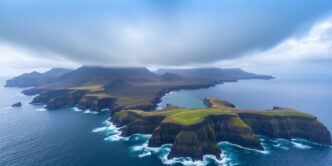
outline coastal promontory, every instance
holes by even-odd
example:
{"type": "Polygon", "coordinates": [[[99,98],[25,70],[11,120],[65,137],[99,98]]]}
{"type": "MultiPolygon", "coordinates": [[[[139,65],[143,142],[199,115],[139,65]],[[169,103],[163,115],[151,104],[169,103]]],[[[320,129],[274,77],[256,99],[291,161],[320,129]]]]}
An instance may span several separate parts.
{"type": "Polygon", "coordinates": [[[282,138],[287,139],[299,138],[324,145],[331,145],[331,135],[327,128],[312,115],[292,109],[278,107],[277,109],[260,111],[256,110],[250,110],[236,109],[228,102],[212,98],[206,98],[204,102],[209,108],[202,108],[188,109],[171,106],[164,109],[150,112],[146,112],[141,110],[123,110],[114,114],[111,119],[114,124],[119,127],[122,132],[122,136],[129,136],[135,134],[151,134],[148,144],[151,147],[159,147],[164,144],[172,144],[171,151],[167,158],[182,157],[190,157],[195,160],[200,160],[204,154],[211,154],[218,157],[220,153],[218,142],[225,141],[248,148],[259,150],[264,150],[257,135],[262,135],[272,139],[282,138]]]}

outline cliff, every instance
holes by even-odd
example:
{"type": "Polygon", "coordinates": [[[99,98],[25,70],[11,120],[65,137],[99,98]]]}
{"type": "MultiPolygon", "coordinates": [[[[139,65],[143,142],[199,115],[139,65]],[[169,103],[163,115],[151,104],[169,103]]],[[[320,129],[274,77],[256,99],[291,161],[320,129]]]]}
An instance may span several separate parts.
{"type": "Polygon", "coordinates": [[[161,110],[151,112],[147,112],[139,110],[123,110],[114,114],[111,119],[114,124],[122,129],[122,136],[129,136],[135,134],[152,134],[147,146],[154,147],[158,147],[164,144],[173,144],[168,158],[179,157],[190,157],[195,160],[202,159],[203,154],[211,154],[218,157],[220,152],[217,142],[227,141],[241,146],[259,150],[264,150],[257,135],[263,135],[273,139],[282,138],[286,139],[299,138],[306,139],[313,142],[325,145],[331,145],[331,138],[330,133],[324,125],[313,116],[299,111],[285,108],[280,108],[273,110],[262,111],[244,110],[237,109],[228,106],[230,103],[212,98],[208,98],[203,102],[210,103],[217,103],[220,105],[210,104],[211,108],[193,109],[188,109],[171,106],[161,110]]]}
{"type": "Polygon", "coordinates": [[[302,138],[314,142],[325,145],[331,145],[331,138],[330,133],[326,127],[313,116],[299,115],[282,115],[287,111],[297,114],[296,110],[281,109],[283,110],[276,110],[264,111],[263,113],[257,112],[239,112],[238,114],[243,121],[245,121],[253,130],[257,134],[266,136],[272,139],[282,138],[287,139],[298,138],[302,138]]]}
{"type": "Polygon", "coordinates": [[[233,108],[237,107],[235,105],[227,101],[213,98],[212,97],[208,97],[204,99],[203,102],[205,106],[210,107],[217,107],[224,106],[233,108]]]}

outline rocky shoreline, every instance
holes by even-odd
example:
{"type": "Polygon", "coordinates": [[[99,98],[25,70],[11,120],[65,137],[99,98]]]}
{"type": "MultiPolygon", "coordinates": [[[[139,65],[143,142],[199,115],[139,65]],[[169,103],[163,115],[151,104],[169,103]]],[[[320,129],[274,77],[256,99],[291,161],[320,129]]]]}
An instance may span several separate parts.
{"type": "Polygon", "coordinates": [[[47,109],[51,110],[70,107],[76,107],[83,110],[89,110],[98,112],[104,109],[109,109],[111,114],[124,109],[139,109],[147,111],[152,111],[156,109],[159,102],[161,102],[161,98],[166,94],[173,91],[184,90],[189,90],[207,88],[212,87],[218,84],[222,84],[224,82],[217,82],[196,85],[188,85],[176,86],[168,88],[163,89],[152,99],[151,104],[147,105],[139,105],[131,107],[120,106],[116,104],[117,98],[111,96],[105,97],[101,97],[90,95],[86,95],[90,92],[88,90],[66,89],[53,90],[49,90],[36,88],[25,90],[22,93],[26,95],[37,95],[30,104],[44,104],[47,109]]]}

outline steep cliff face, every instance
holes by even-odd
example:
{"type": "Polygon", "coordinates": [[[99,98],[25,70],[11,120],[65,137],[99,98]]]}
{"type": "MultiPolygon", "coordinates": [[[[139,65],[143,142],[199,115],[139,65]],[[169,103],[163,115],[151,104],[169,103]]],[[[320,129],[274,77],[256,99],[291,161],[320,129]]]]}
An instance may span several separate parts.
{"type": "Polygon", "coordinates": [[[164,117],[151,117],[149,118],[139,118],[125,126],[122,130],[122,136],[129,136],[135,134],[149,134],[153,133],[153,132],[157,127],[163,118],[164,117]]]}
{"type": "Polygon", "coordinates": [[[63,90],[58,90],[48,91],[47,93],[43,93],[34,98],[32,102],[30,103],[37,104],[46,104],[46,108],[49,109],[56,109],[66,107],[71,107],[75,106],[78,102],[87,92],[88,91],[80,90],[73,90],[65,89],[63,90]]]}
{"type": "Polygon", "coordinates": [[[268,137],[272,139],[283,138],[285,139],[300,138],[306,139],[310,141],[325,145],[331,145],[331,137],[330,133],[326,127],[314,117],[313,118],[305,117],[283,116],[268,116],[260,114],[244,113],[239,113],[239,115],[252,129],[256,134],[263,135],[268,137]]]}
{"type": "Polygon", "coordinates": [[[150,147],[159,147],[164,144],[173,144],[175,140],[176,137],[181,130],[182,126],[177,124],[171,123],[162,123],[153,131],[152,136],[149,141],[148,144],[150,147]]]}
{"type": "Polygon", "coordinates": [[[246,147],[253,148],[251,149],[263,150],[263,148],[260,143],[260,141],[255,134],[251,128],[243,121],[237,116],[209,116],[207,119],[212,128],[214,129],[217,141],[219,142],[224,141],[226,141],[246,147]]]}
{"type": "Polygon", "coordinates": [[[78,102],[87,92],[88,91],[76,90],[78,91],[74,90],[76,91],[68,91],[63,95],[60,96],[58,95],[54,97],[48,99],[46,106],[47,109],[57,109],[67,107],[74,107],[78,102]]]}
{"type": "Polygon", "coordinates": [[[99,110],[112,108],[116,100],[115,98],[109,97],[100,97],[92,95],[86,95],[82,97],[77,104],[77,107],[80,109],[84,110],[89,109],[92,111],[99,111],[99,110]]]}
{"type": "Polygon", "coordinates": [[[177,157],[190,157],[195,160],[202,159],[203,154],[210,154],[218,156],[220,152],[218,146],[218,142],[222,141],[226,141],[243,146],[258,149],[263,149],[258,139],[249,126],[244,123],[237,115],[233,114],[223,113],[220,115],[211,115],[206,117],[202,120],[188,125],[176,123],[166,119],[169,115],[178,113],[181,114],[181,108],[177,107],[170,107],[170,109],[166,109],[162,111],[152,112],[138,112],[128,110],[126,111],[121,111],[115,114],[110,120],[119,127],[122,127],[122,136],[129,136],[135,134],[152,134],[152,137],[149,139],[148,146],[153,147],[158,147],[164,144],[173,144],[171,151],[168,157],[170,158],[177,157]]]}
{"type": "Polygon", "coordinates": [[[209,124],[205,123],[199,123],[199,124],[191,126],[182,126],[182,128],[180,132],[176,135],[175,140],[168,158],[181,157],[190,157],[194,160],[201,160],[203,155],[208,154],[214,155],[218,157],[219,157],[220,151],[218,147],[217,141],[216,139],[215,132],[209,124]]]}
{"type": "Polygon", "coordinates": [[[68,107],[73,107],[77,106],[78,108],[83,110],[88,109],[92,111],[99,111],[103,109],[106,109],[113,108],[116,99],[109,96],[99,96],[94,94],[90,94],[88,90],[66,89],[61,89],[59,90],[53,90],[42,93],[35,97],[31,103],[34,104],[45,104],[47,109],[53,110],[68,107]]]}

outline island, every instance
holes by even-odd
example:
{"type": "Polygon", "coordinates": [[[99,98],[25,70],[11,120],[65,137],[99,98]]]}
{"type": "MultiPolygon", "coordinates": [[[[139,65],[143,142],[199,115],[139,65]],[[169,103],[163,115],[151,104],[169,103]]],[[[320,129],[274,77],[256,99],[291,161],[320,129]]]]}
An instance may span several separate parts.
{"type": "Polygon", "coordinates": [[[141,110],[123,110],[114,114],[111,118],[110,121],[120,128],[122,136],[130,136],[134,134],[150,134],[152,135],[148,142],[148,147],[159,147],[164,144],[172,144],[171,151],[167,158],[182,157],[190,157],[194,160],[201,160],[203,155],[208,154],[214,155],[220,157],[220,150],[218,146],[218,142],[225,141],[244,147],[259,150],[264,150],[257,135],[262,135],[272,139],[282,138],[289,140],[293,138],[299,138],[324,145],[331,145],[331,136],[328,130],[315,116],[289,108],[275,107],[271,110],[262,110],[264,111],[252,110],[236,109],[234,105],[229,102],[212,98],[205,98],[204,102],[208,108],[196,108],[190,109],[173,106],[169,106],[164,109],[148,112],[141,110]]]}

